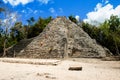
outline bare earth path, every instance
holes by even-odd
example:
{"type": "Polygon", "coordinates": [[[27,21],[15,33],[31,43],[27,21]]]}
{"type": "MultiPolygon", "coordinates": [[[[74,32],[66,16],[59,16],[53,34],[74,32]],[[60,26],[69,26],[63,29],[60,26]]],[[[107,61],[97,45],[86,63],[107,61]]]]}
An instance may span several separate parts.
{"type": "Polygon", "coordinates": [[[120,80],[120,61],[101,61],[97,59],[87,59],[81,58],[83,59],[78,59],[60,60],[55,60],[37,59],[22,59],[4,58],[0,58],[0,80],[120,80]],[[71,66],[82,66],[83,68],[83,70],[81,71],[70,71],[67,69],[71,66]],[[45,61],[46,63],[46,65],[39,65],[40,63],[44,63],[45,61]],[[51,64],[55,64],[58,63],[58,65],[49,65],[51,64]],[[32,65],[36,62],[37,65],[32,65]],[[13,63],[9,61],[13,61],[15,63],[13,63]],[[47,64],[48,61],[49,64],[47,64]],[[27,63],[28,61],[28,65],[27,63]],[[38,62],[39,64],[37,64],[38,62]],[[8,63],[9,62],[11,63],[8,63]]]}

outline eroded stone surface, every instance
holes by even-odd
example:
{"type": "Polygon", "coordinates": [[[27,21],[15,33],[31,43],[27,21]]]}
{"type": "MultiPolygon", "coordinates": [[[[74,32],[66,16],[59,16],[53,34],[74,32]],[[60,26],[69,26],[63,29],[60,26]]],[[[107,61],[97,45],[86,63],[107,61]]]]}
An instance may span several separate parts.
{"type": "Polygon", "coordinates": [[[55,19],[49,23],[41,34],[33,39],[33,41],[28,45],[23,50],[19,52],[16,56],[22,57],[39,58],[53,58],[76,57],[104,57],[106,56],[106,52],[103,47],[97,44],[95,40],[91,39],[88,34],[84,32],[80,26],[78,26],[74,23],[64,17],[60,17],[55,19]]]}

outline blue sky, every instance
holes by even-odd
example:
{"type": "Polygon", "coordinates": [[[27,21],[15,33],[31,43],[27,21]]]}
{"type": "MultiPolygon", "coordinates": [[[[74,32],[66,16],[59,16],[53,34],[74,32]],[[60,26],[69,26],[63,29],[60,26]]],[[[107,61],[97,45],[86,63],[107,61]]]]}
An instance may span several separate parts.
{"type": "Polygon", "coordinates": [[[94,23],[94,21],[97,21],[101,23],[106,19],[109,19],[110,15],[113,14],[118,15],[120,18],[120,0],[2,0],[5,4],[6,5],[15,13],[17,13],[17,16],[19,16],[19,20],[23,22],[25,24],[26,24],[26,20],[30,18],[30,17],[34,17],[36,19],[41,16],[41,17],[45,17],[43,18],[50,16],[56,17],[57,16],[66,16],[73,15],[77,17],[79,20],[79,18],[87,22],[95,24],[94,23]]]}

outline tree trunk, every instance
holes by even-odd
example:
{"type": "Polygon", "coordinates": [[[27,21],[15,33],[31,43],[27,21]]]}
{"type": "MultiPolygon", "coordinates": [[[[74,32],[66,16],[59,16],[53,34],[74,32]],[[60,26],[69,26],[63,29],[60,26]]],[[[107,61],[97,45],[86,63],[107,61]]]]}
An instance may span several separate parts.
{"type": "Polygon", "coordinates": [[[116,52],[119,56],[120,55],[118,47],[116,41],[115,42],[116,52]]]}
{"type": "Polygon", "coordinates": [[[6,40],[5,38],[4,45],[4,50],[3,57],[7,56],[6,55],[6,40]]]}

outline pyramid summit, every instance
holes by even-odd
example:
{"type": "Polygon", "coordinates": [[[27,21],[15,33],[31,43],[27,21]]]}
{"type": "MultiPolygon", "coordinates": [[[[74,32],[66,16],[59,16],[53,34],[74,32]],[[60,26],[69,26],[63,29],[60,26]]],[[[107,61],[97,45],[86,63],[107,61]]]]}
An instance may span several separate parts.
{"type": "MultiPolygon", "coordinates": [[[[23,49],[19,50],[20,51],[14,54],[18,57],[41,58],[57,58],[74,57],[105,57],[106,55],[106,50],[93,39],[91,39],[89,35],[85,32],[83,31],[81,27],[76,25],[76,24],[72,22],[68,19],[64,17],[58,17],[50,22],[43,31],[40,35],[32,39],[23,49]]],[[[10,51],[12,52],[16,52],[16,50],[15,48],[10,51]]],[[[19,48],[20,47],[16,48],[19,49],[19,48]]]]}

